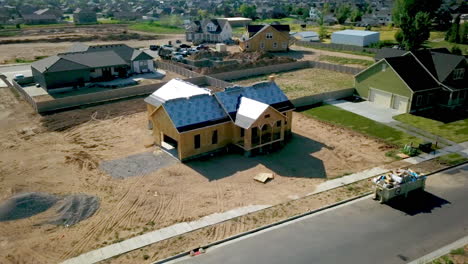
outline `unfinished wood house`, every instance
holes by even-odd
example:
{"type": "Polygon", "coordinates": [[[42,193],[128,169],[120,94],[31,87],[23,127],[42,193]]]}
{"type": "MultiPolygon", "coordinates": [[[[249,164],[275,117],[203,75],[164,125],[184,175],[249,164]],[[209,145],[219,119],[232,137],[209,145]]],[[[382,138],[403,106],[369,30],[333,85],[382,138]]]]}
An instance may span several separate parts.
{"type": "Polygon", "coordinates": [[[145,99],[148,109],[149,124],[153,131],[155,144],[167,150],[182,161],[224,150],[241,150],[247,155],[269,151],[282,146],[291,133],[291,124],[293,105],[273,80],[259,83],[246,87],[235,86],[227,88],[223,91],[214,93],[209,90],[178,79],[173,79],[145,99]]]}

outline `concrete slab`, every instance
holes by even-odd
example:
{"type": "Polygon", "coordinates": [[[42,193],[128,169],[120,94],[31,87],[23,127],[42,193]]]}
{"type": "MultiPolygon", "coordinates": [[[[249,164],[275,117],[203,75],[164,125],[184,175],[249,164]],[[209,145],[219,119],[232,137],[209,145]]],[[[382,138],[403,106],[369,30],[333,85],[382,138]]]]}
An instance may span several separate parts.
{"type": "Polygon", "coordinates": [[[39,87],[40,88],[33,86],[26,86],[28,87],[23,87],[23,90],[28,94],[33,97],[36,96],[44,95],[48,95],[48,94],[43,88],[39,87]]]}
{"type": "Polygon", "coordinates": [[[179,223],[172,226],[172,227],[176,232],[177,234],[181,234],[191,231],[191,226],[184,222],[183,223],[179,223]]]}
{"type": "Polygon", "coordinates": [[[398,115],[403,113],[392,108],[381,107],[368,101],[366,101],[355,103],[347,101],[341,100],[335,100],[327,102],[327,103],[343,109],[350,112],[360,115],[372,120],[382,123],[390,123],[394,121],[393,116],[398,115]]]}

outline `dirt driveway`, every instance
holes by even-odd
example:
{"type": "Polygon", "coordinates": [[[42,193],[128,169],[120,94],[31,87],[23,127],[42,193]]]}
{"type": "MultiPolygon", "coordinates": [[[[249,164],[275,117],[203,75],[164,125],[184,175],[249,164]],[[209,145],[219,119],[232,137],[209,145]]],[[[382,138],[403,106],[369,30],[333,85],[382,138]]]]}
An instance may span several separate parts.
{"type": "Polygon", "coordinates": [[[195,161],[185,164],[177,163],[146,175],[121,179],[114,179],[99,169],[99,164],[105,160],[112,160],[150,151],[144,146],[153,140],[146,126],[146,108],[142,98],[122,101],[40,117],[32,112],[31,108],[25,102],[17,100],[8,89],[0,89],[0,202],[21,192],[44,192],[60,195],[78,193],[99,196],[101,206],[93,216],[73,226],[67,227],[44,224],[42,214],[24,219],[0,223],[0,263],[54,263],[111,243],[179,222],[194,220],[206,215],[248,205],[259,204],[266,205],[279,203],[312,192],[316,185],[330,178],[369,168],[390,161],[384,154],[387,146],[377,141],[344,129],[320,123],[299,114],[294,114],[293,130],[294,134],[292,141],[281,151],[268,156],[261,156],[250,159],[235,154],[195,161]],[[274,180],[266,184],[259,184],[251,178],[259,172],[274,172],[276,176],[274,180]]]}

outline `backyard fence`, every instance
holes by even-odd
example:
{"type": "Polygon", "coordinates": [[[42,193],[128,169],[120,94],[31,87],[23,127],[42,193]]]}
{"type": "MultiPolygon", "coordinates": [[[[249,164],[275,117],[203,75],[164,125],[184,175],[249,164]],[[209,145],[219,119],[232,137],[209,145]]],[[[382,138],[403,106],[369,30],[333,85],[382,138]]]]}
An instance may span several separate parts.
{"type": "Polygon", "coordinates": [[[39,111],[38,107],[34,99],[27,93],[24,90],[15,80],[12,80],[12,84],[11,88],[15,91],[19,93],[22,97],[25,100],[31,105],[36,112],[40,112],[39,111]]]}
{"type": "Polygon", "coordinates": [[[353,67],[343,65],[326,63],[317,61],[309,61],[310,66],[308,67],[322,69],[334,71],[344,73],[352,74],[354,75],[364,70],[363,68],[353,67]]]}
{"type": "Polygon", "coordinates": [[[281,72],[300,69],[311,67],[310,66],[308,61],[300,61],[298,62],[287,63],[260,67],[252,68],[241,70],[220,73],[212,74],[208,75],[214,78],[222,80],[233,80],[255,76],[281,72]]]}
{"type": "Polygon", "coordinates": [[[340,44],[329,43],[313,42],[301,41],[299,40],[294,43],[299,46],[322,49],[330,49],[339,51],[343,50],[348,51],[361,52],[376,53],[380,50],[379,49],[375,48],[362,47],[350,45],[340,44]]]}
{"type": "Polygon", "coordinates": [[[160,68],[164,70],[173,72],[188,78],[199,77],[204,75],[202,75],[193,71],[189,70],[177,65],[171,63],[160,61],[156,61],[156,64],[157,68],[160,68]]]}
{"type": "Polygon", "coordinates": [[[324,102],[332,100],[336,100],[352,96],[354,93],[355,89],[353,88],[349,88],[341,90],[327,92],[319,94],[308,96],[303,97],[290,100],[296,108],[297,107],[301,107],[318,104],[324,102]]]}

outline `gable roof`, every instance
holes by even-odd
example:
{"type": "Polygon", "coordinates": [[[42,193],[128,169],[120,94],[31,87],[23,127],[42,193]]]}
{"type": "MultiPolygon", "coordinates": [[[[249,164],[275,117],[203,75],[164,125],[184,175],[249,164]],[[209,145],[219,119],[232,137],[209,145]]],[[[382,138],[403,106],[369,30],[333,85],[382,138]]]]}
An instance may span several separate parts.
{"type": "Polygon", "coordinates": [[[410,53],[415,56],[438,81],[443,83],[453,70],[464,60],[463,56],[456,55],[443,53],[439,52],[435,52],[432,50],[422,50],[418,51],[412,52],[410,53]]]}
{"type": "Polygon", "coordinates": [[[439,84],[419,62],[412,56],[401,56],[399,57],[393,57],[385,59],[387,62],[404,81],[408,85],[411,90],[415,91],[428,90],[426,89],[436,88],[440,86],[439,84]]]}
{"type": "Polygon", "coordinates": [[[159,106],[167,101],[180,98],[189,98],[193,96],[205,94],[210,94],[209,90],[201,88],[191,83],[182,80],[177,78],[171,80],[147,97],[144,101],[155,106],[159,106]]]}
{"type": "Polygon", "coordinates": [[[215,93],[215,95],[218,100],[223,106],[225,110],[231,117],[234,120],[239,107],[241,98],[243,97],[251,99],[270,105],[277,110],[281,112],[293,109],[295,108],[279,87],[273,82],[261,82],[247,87],[235,86],[231,87],[227,87],[224,91],[215,93]]]}
{"type": "Polygon", "coordinates": [[[95,68],[112,66],[129,65],[131,61],[144,60],[149,60],[153,58],[143,51],[134,49],[124,44],[102,45],[97,45],[91,46],[81,43],[73,44],[67,53],[62,53],[34,62],[31,66],[40,72],[57,72],[90,68],[95,68]],[[82,65],[79,68],[76,64],[82,65]]]}
{"type": "Polygon", "coordinates": [[[260,102],[255,100],[244,97],[241,97],[239,107],[236,115],[235,122],[236,125],[245,129],[249,129],[252,125],[269,106],[269,105],[260,102]]]}
{"type": "Polygon", "coordinates": [[[376,62],[384,58],[396,57],[404,55],[408,51],[397,49],[384,47],[384,48],[379,49],[374,58],[376,62]]]}
{"type": "MultiPolygon", "coordinates": [[[[179,133],[207,126],[235,120],[238,111],[241,105],[241,98],[245,98],[244,102],[247,102],[242,109],[249,109],[249,100],[255,100],[257,105],[264,105],[271,106],[280,111],[284,111],[295,108],[275,83],[271,82],[258,83],[251,87],[242,87],[226,88],[225,91],[213,94],[206,89],[197,86],[178,79],[173,79],[145,99],[146,103],[156,106],[162,106],[168,114],[179,133]]],[[[251,115],[246,110],[239,115],[250,119],[251,115]]]]}

